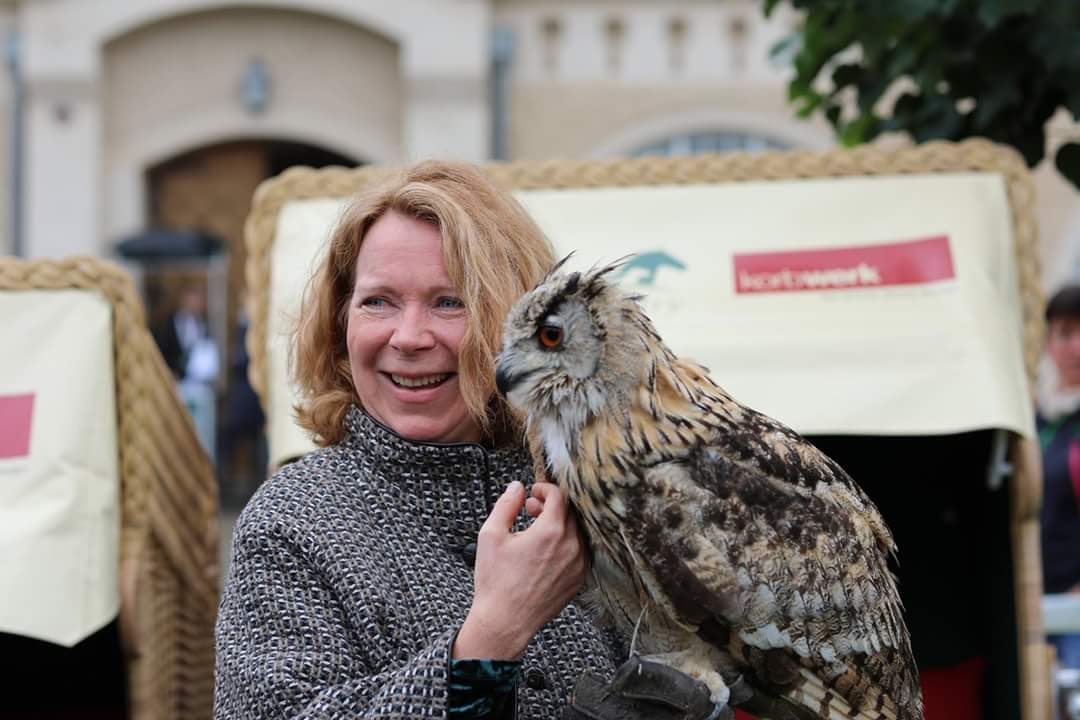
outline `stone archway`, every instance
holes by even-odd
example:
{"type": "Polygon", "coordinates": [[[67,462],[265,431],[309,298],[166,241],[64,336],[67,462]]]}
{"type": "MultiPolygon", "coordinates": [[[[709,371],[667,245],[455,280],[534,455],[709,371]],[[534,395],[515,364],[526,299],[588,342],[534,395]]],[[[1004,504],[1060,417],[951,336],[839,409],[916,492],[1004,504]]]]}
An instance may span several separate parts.
{"type": "MultiPolygon", "coordinates": [[[[227,297],[224,321],[227,342],[231,348],[244,285],[245,248],[243,226],[250,209],[253,194],[258,184],[294,165],[321,167],[332,165],[354,166],[362,163],[331,150],[305,143],[280,140],[239,140],[217,143],[179,154],[146,170],[145,184],[148,189],[148,225],[152,228],[197,230],[222,238],[227,254],[227,297]]],[[[182,284],[197,280],[180,272],[170,277],[146,277],[151,318],[166,310],[182,284]]]]}
{"type": "Polygon", "coordinates": [[[389,6],[382,0],[271,0],[255,3],[226,0],[98,0],[55,0],[19,6],[29,48],[24,69],[27,90],[25,160],[25,246],[29,255],[98,254],[108,252],[115,241],[145,228],[149,190],[144,185],[145,169],[181,152],[225,139],[289,137],[375,162],[392,163],[434,156],[481,160],[487,151],[487,83],[490,9],[486,3],[414,0],[389,6]],[[270,81],[269,102],[255,109],[244,99],[243,82],[252,65],[261,65],[270,81]]]}
{"type": "MultiPolygon", "coordinates": [[[[104,228],[112,237],[134,233],[153,219],[146,214],[155,191],[145,183],[155,173],[146,170],[169,163],[185,152],[193,159],[209,146],[235,140],[285,138],[332,150],[346,157],[381,162],[400,156],[403,121],[401,106],[403,87],[401,48],[393,39],[336,18],[284,8],[227,7],[171,16],[112,37],[102,50],[102,78],[105,185],[104,228]]],[[[221,189],[228,193],[237,192],[250,168],[233,148],[230,172],[241,172],[237,185],[221,189]]]]}

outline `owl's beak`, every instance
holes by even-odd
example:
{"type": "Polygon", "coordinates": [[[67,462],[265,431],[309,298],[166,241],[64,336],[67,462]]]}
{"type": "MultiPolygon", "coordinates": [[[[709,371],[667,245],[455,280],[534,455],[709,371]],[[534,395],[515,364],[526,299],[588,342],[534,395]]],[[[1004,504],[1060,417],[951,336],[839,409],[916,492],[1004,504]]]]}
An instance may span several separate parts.
{"type": "Polygon", "coordinates": [[[521,376],[514,377],[509,374],[504,365],[497,365],[495,376],[497,390],[504,399],[512,389],[520,380],[521,376]]]}
{"type": "Polygon", "coordinates": [[[514,367],[515,363],[509,357],[503,357],[497,360],[495,375],[496,387],[500,395],[505,399],[509,399],[509,394],[525,380],[535,372],[535,369],[527,369],[515,371],[514,367]]]}

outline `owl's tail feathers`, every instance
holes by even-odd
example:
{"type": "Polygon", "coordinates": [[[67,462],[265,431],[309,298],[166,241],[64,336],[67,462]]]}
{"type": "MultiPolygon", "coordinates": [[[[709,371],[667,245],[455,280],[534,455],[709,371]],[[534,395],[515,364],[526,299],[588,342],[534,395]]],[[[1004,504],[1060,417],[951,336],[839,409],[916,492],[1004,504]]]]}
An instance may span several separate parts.
{"type": "Polygon", "coordinates": [[[827,686],[822,679],[806,668],[801,671],[801,682],[797,687],[777,696],[755,688],[752,697],[736,703],[737,707],[763,720],[917,720],[911,713],[900,711],[888,695],[876,696],[871,704],[856,710],[841,696],[827,686]]]}
{"type": "Polygon", "coordinates": [[[796,704],[812,712],[809,717],[822,720],[909,720],[909,715],[900,712],[895,703],[889,696],[879,691],[868,695],[859,710],[852,708],[848,701],[832,687],[827,686],[822,678],[809,669],[803,668],[800,672],[802,680],[798,687],[790,691],[783,696],[789,703],[796,704]]]}

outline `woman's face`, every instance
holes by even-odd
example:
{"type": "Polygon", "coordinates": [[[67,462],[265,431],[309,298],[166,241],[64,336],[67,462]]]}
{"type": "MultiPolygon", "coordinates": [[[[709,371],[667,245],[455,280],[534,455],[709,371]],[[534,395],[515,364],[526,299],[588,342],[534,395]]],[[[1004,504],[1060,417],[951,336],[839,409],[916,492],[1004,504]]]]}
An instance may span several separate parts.
{"type": "Polygon", "coordinates": [[[354,285],[347,322],[347,344],[353,382],[362,406],[375,419],[409,440],[441,442],[478,441],[481,431],[469,415],[459,387],[458,354],[466,330],[467,312],[444,267],[439,229],[434,224],[389,211],[377,220],[364,237],[357,257],[354,285]]]}

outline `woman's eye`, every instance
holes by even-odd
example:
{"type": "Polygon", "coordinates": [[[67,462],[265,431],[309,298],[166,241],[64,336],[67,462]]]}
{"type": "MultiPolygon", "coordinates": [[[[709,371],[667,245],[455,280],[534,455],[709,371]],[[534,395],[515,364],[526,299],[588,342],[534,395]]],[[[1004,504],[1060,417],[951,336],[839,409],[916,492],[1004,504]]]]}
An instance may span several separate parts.
{"type": "Polygon", "coordinates": [[[439,299],[438,306],[442,309],[460,309],[464,307],[464,303],[460,299],[452,297],[444,297],[439,299]]]}
{"type": "Polygon", "coordinates": [[[371,297],[363,300],[361,303],[362,306],[367,307],[379,308],[383,307],[387,304],[385,298],[379,297],[371,297]]]}

